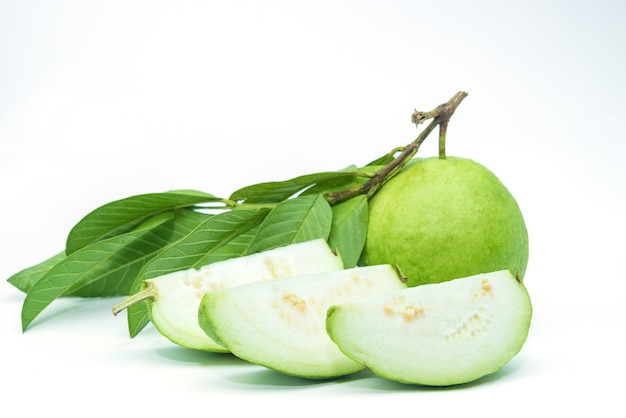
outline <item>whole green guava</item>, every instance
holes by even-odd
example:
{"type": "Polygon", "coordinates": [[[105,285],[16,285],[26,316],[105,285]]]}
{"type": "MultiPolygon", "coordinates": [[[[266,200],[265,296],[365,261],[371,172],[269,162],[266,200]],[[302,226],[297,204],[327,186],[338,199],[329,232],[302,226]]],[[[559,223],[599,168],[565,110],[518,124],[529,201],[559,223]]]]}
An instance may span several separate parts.
{"type": "Polygon", "coordinates": [[[394,177],[385,184],[370,200],[368,231],[362,261],[365,265],[384,264],[396,265],[407,279],[407,285],[414,286],[429,283],[436,283],[477,274],[507,269],[521,281],[527,267],[529,251],[528,233],[521,211],[514,197],[495,175],[481,164],[469,159],[454,157],[440,158],[414,158],[394,177]]]}

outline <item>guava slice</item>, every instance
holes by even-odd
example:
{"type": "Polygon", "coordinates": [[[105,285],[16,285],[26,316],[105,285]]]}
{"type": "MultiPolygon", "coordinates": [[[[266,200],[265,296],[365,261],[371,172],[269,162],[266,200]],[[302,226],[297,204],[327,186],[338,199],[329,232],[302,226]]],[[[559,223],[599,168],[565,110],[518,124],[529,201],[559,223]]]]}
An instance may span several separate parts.
{"type": "Polygon", "coordinates": [[[527,337],[532,315],[531,301],[525,288],[507,269],[434,284],[427,284],[387,294],[336,305],[328,309],[327,332],[343,353],[354,360],[365,365],[377,375],[397,382],[435,386],[446,386],[470,382],[498,370],[520,351],[527,337]]]}
{"type": "Polygon", "coordinates": [[[198,311],[201,299],[205,293],[219,289],[294,275],[318,273],[343,269],[343,263],[340,256],[332,251],[325,240],[317,239],[304,242],[292,244],[249,255],[212,263],[196,269],[190,269],[171,273],[144,281],[144,289],[113,309],[114,313],[140,300],[147,300],[151,322],[160,333],[176,344],[193,349],[215,352],[229,352],[224,346],[216,343],[198,326],[198,311]]]}
{"type": "Polygon", "coordinates": [[[203,297],[198,314],[200,326],[216,341],[224,345],[235,355],[245,360],[288,375],[312,379],[325,379],[350,374],[363,369],[363,365],[346,357],[330,339],[326,331],[326,315],[328,307],[334,304],[385,292],[395,291],[407,287],[391,265],[365,266],[314,275],[305,275],[283,278],[261,283],[254,283],[208,293],[203,297]]]}

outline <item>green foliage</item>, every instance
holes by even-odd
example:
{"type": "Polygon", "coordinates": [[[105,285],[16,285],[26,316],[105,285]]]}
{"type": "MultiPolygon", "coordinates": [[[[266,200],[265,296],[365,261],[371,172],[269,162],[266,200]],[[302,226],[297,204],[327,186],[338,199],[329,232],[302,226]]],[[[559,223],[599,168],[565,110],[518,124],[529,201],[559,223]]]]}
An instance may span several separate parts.
{"type": "Polygon", "coordinates": [[[34,283],[28,292],[22,307],[22,326],[24,330],[48,305],[60,296],[104,297],[111,296],[128,295],[133,279],[145,262],[161,250],[172,238],[185,233],[189,228],[189,221],[197,220],[197,215],[171,212],[159,215],[131,231],[102,240],[86,246],[63,258],[34,283]]]}
{"type": "Polygon", "coordinates": [[[279,203],[310,187],[320,183],[336,179],[347,178],[353,177],[357,172],[356,167],[350,167],[344,170],[333,172],[324,172],[305,175],[284,181],[260,183],[244,187],[232,193],[229,200],[240,201],[247,203],[279,203]]]}
{"type": "Polygon", "coordinates": [[[216,202],[221,200],[210,195],[194,191],[173,191],[171,192],[146,194],[134,196],[109,203],[98,208],[87,215],[74,226],[68,236],[66,244],[66,253],[70,254],[90,244],[109,237],[125,233],[129,231],[146,220],[161,213],[166,213],[180,208],[191,207],[199,203],[216,202]]]}
{"type": "Polygon", "coordinates": [[[320,195],[314,196],[304,196],[282,202],[272,209],[264,220],[250,245],[249,253],[262,251],[293,243],[322,238],[327,239],[331,229],[332,213],[329,203],[320,195]]]}
{"type": "MultiPolygon", "coordinates": [[[[287,181],[260,183],[237,190],[226,200],[194,189],[136,195],[108,203],[90,212],[71,229],[63,251],[10,277],[8,281],[26,294],[22,309],[22,327],[24,331],[58,297],[96,297],[127,296],[141,290],[144,280],[183,269],[196,268],[218,261],[318,238],[326,239],[341,255],[347,265],[356,265],[363,247],[367,226],[367,199],[360,195],[333,206],[325,197],[325,193],[358,186],[364,183],[376,167],[348,168],[343,170],[305,175],[287,181]]],[[[139,303],[128,308],[128,333],[134,338],[149,322],[147,304],[139,303]]]]}
{"type": "Polygon", "coordinates": [[[368,217],[368,202],[366,196],[360,195],[333,206],[332,225],[330,236],[328,240],[329,245],[339,252],[346,268],[351,268],[357,266],[359,259],[364,247],[367,233],[368,217]]]}
{"type": "Polygon", "coordinates": [[[18,289],[26,293],[28,293],[35,283],[48,273],[53,267],[66,257],[65,251],[62,251],[43,261],[20,271],[7,279],[7,281],[18,289]]]}

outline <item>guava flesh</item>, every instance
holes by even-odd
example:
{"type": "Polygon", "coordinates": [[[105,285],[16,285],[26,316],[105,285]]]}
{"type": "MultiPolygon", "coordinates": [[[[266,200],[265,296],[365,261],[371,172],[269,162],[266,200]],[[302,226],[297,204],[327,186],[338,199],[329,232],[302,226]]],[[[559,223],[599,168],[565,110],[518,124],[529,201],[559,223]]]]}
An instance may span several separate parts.
{"type": "Polygon", "coordinates": [[[497,371],[520,351],[528,335],[532,313],[531,301],[525,288],[507,269],[434,284],[428,284],[333,306],[328,310],[327,327],[328,334],[344,354],[369,368],[379,376],[399,382],[435,386],[446,386],[470,382],[497,371]]]}
{"type": "Polygon", "coordinates": [[[160,333],[178,345],[198,350],[218,352],[227,352],[227,349],[211,340],[198,324],[198,310],[202,296],[207,292],[257,281],[264,281],[294,275],[317,273],[343,269],[343,263],[340,257],[331,250],[325,240],[318,239],[305,242],[297,243],[245,256],[217,262],[195,269],[190,269],[172,273],[147,280],[157,293],[156,298],[150,302],[149,314],[152,322],[160,333]]]}
{"type": "Polygon", "coordinates": [[[254,283],[207,293],[202,300],[198,315],[201,327],[216,341],[220,342],[238,357],[288,375],[312,379],[325,379],[350,374],[363,369],[363,365],[350,359],[339,350],[326,333],[326,314],[329,306],[354,299],[406,288],[394,269],[388,265],[382,265],[349,269],[322,274],[288,277],[260,283],[254,283]]]}
{"type": "Polygon", "coordinates": [[[367,237],[361,264],[370,265],[386,263],[398,266],[410,286],[437,282],[504,269],[510,270],[518,279],[523,280],[528,260],[528,233],[520,208],[511,193],[493,173],[477,162],[467,159],[449,156],[445,159],[436,158],[414,159],[404,169],[381,188],[370,201],[367,237]]]}

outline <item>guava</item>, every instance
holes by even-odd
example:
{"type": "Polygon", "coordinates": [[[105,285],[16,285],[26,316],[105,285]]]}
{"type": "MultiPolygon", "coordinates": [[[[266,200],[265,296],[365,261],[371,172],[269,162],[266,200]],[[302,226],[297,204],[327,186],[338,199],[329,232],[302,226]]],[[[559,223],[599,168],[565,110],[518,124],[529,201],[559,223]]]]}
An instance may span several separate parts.
{"type": "Polygon", "coordinates": [[[366,242],[361,260],[363,265],[389,264],[396,265],[407,280],[408,286],[439,282],[472,275],[505,269],[509,270],[522,281],[527,266],[529,251],[528,232],[520,208],[512,195],[495,174],[482,165],[470,159],[449,156],[445,158],[434,157],[413,159],[394,177],[389,180],[370,200],[368,229],[366,242]]]}
{"type": "Polygon", "coordinates": [[[346,375],[362,370],[365,366],[346,357],[331,340],[326,332],[326,313],[331,305],[377,294],[407,288],[395,269],[388,265],[360,267],[318,274],[294,276],[228,288],[207,293],[202,300],[198,314],[199,324],[212,339],[221,344],[239,358],[288,375],[311,379],[324,379],[346,375]]]}
{"type": "Polygon", "coordinates": [[[427,284],[389,293],[335,305],[328,309],[327,332],[343,353],[372,370],[378,376],[403,383],[436,386],[446,386],[470,382],[497,371],[520,351],[527,338],[532,314],[531,302],[525,287],[507,269],[433,284],[427,284]]]}
{"type": "Polygon", "coordinates": [[[228,352],[225,347],[213,341],[198,325],[198,311],[202,297],[205,293],[229,287],[241,285],[252,282],[271,280],[292,275],[311,274],[343,269],[343,263],[340,256],[332,251],[325,240],[318,239],[284,246],[244,256],[208,264],[197,269],[193,268],[163,275],[144,281],[143,289],[114,308],[114,314],[132,304],[145,300],[148,304],[148,310],[151,322],[159,332],[173,342],[184,347],[198,350],[216,352],[228,352]]]}

